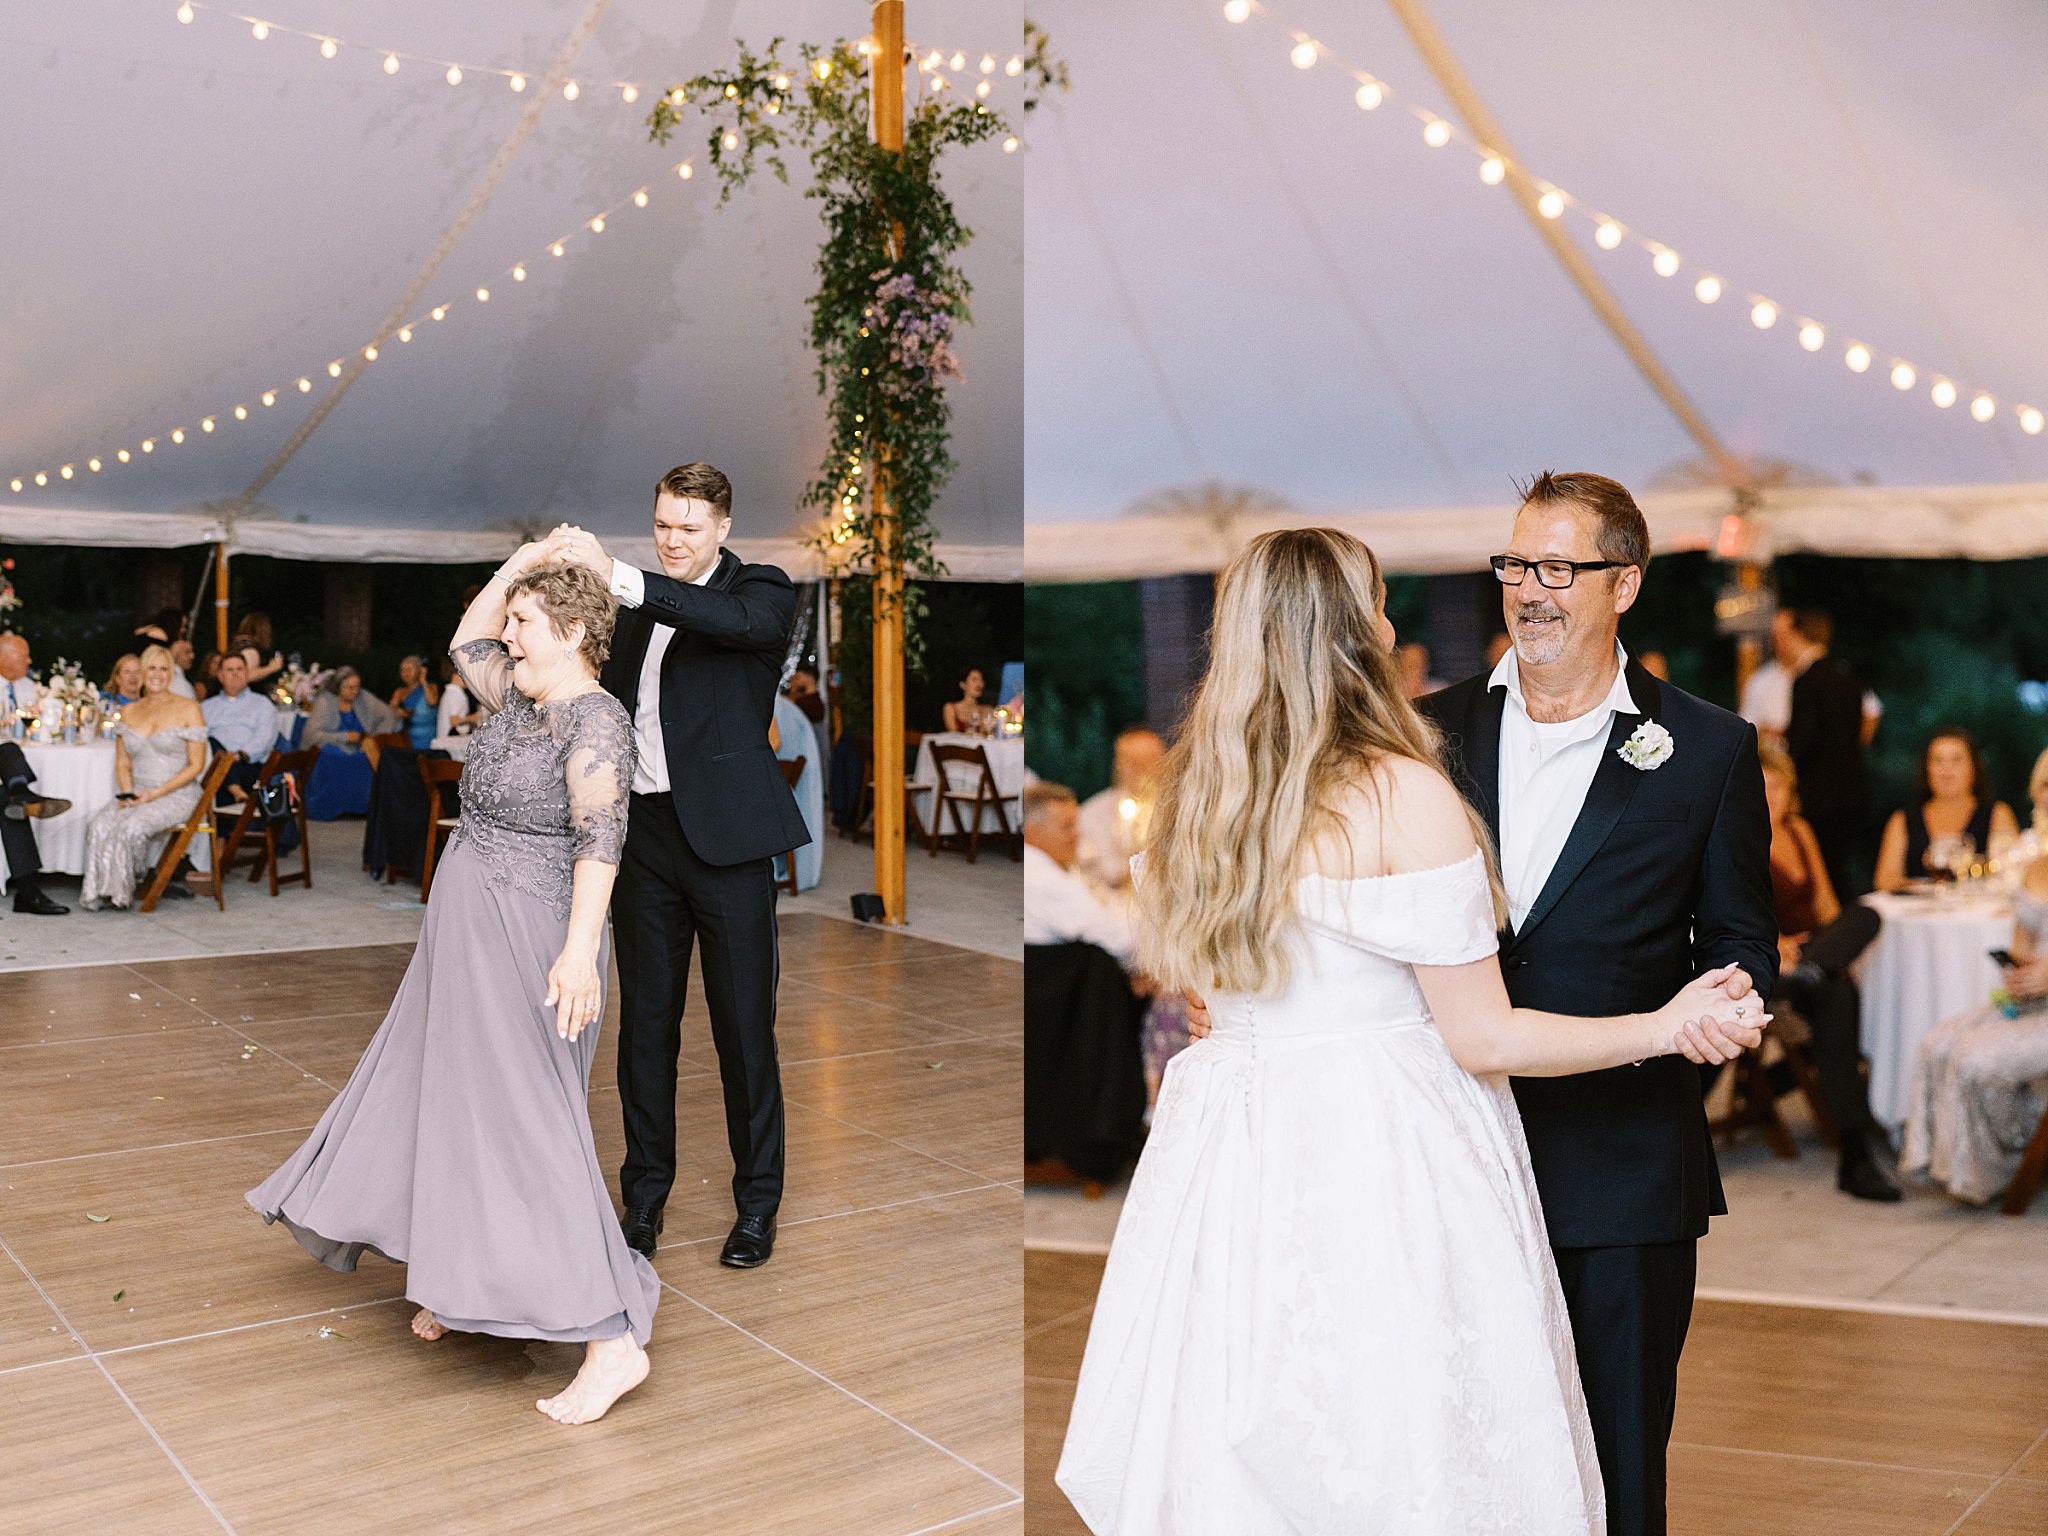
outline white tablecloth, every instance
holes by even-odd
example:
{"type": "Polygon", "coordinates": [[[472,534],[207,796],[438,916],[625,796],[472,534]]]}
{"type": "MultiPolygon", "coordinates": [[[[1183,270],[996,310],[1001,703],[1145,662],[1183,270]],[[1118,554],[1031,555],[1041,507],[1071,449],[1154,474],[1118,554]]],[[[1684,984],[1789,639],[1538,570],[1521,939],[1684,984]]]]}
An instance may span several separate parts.
{"type": "Polygon", "coordinates": [[[84,873],[86,828],[94,813],[113,800],[116,791],[114,741],[110,738],[83,744],[19,743],[36,776],[35,791],[44,796],[72,800],[72,808],[59,816],[32,822],[43,870],[80,875],[84,873]]]}
{"type": "MultiPolygon", "coordinates": [[[[1021,796],[1024,785],[1025,739],[1021,736],[987,738],[959,733],[935,733],[924,736],[915,761],[911,799],[922,825],[929,831],[935,826],[937,772],[932,750],[936,744],[985,748],[999,795],[1006,801],[1004,812],[1013,832],[1021,831],[1021,796]]],[[[978,768],[956,763],[949,768],[955,790],[972,793],[978,785],[978,768]]],[[[984,833],[997,830],[993,810],[985,807],[978,813],[984,833]]],[[[940,832],[953,831],[952,813],[947,812],[940,832]]]]}
{"type": "Polygon", "coordinates": [[[1863,899],[1883,917],[1883,930],[1862,961],[1861,1045],[1871,1064],[1870,1099],[1875,1116],[1894,1130],[1905,1122],[1910,1110],[1910,1094],[1921,1040],[1943,1019],[1984,1007],[2002,978],[1988,951],[2009,945],[2013,931],[2009,904],[2002,896],[1872,895],[1863,899]]]}
{"type": "Polygon", "coordinates": [[[467,735],[457,736],[436,736],[431,743],[433,748],[446,751],[453,760],[465,761],[471,737],[467,735]]]}

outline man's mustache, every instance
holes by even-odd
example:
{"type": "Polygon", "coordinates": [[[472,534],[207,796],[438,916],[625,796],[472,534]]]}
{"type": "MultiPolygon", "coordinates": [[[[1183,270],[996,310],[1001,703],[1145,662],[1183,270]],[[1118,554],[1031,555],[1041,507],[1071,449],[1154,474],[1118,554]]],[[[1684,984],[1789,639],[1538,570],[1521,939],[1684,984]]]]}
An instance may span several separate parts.
{"type": "Polygon", "coordinates": [[[1564,617],[1562,609],[1548,605],[1525,605],[1518,607],[1517,618],[1524,621],[1538,619],[1560,618],[1564,617]]]}

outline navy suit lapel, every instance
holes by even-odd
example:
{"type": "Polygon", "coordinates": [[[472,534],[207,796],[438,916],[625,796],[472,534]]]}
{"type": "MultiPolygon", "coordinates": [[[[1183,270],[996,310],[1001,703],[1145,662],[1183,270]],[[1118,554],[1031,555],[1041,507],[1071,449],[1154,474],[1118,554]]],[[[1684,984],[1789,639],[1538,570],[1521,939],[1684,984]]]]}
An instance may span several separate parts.
{"type": "Polygon", "coordinates": [[[1481,692],[1472,712],[1469,732],[1463,747],[1465,764],[1472,783],[1476,805],[1498,848],[1500,840],[1499,765],[1502,724],[1507,693],[1505,686],[1487,688],[1481,692]]]}

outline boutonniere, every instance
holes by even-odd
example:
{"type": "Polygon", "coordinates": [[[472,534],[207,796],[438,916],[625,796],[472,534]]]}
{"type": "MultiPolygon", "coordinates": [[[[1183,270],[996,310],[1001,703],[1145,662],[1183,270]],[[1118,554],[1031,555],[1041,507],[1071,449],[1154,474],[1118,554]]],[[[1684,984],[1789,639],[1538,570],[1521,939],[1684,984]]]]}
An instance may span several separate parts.
{"type": "Polygon", "coordinates": [[[1653,771],[1671,758],[1675,749],[1672,736],[1662,725],[1653,720],[1648,720],[1639,726],[1618,750],[1618,755],[1631,766],[1641,771],[1653,771]]]}

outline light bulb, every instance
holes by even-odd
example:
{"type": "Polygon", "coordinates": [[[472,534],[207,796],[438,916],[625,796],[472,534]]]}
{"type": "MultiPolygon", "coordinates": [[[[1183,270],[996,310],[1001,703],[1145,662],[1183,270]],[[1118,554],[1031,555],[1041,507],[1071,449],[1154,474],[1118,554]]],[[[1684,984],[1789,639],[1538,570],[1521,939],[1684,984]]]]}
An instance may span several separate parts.
{"type": "Polygon", "coordinates": [[[509,78],[508,82],[510,89],[516,93],[525,91],[527,84],[527,79],[524,74],[515,72],[509,78]]]}
{"type": "Polygon", "coordinates": [[[677,174],[680,179],[686,181],[692,179],[694,173],[692,165],[688,162],[684,162],[677,167],[677,174]]]}
{"type": "Polygon", "coordinates": [[[605,222],[602,216],[595,216],[589,222],[589,227],[592,233],[602,233],[605,228],[605,222]]]}
{"type": "Polygon", "coordinates": [[[512,275],[515,281],[526,281],[527,273],[522,263],[512,268],[512,275]]]}
{"type": "Polygon", "coordinates": [[[1597,227],[1595,233],[1595,243],[1604,250],[1612,250],[1618,247],[1623,238],[1624,232],[1621,226],[1611,220],[1604,220],[1597,227]]]}
{"type": "Polygon", "coordinates": [[[182,24],[191,24],[194,19],[194,10],[190,4],[186,3],[179,6],[176,12],[176,19],[182,24]]]}
{"type": "Polygon", "coordinates": [[[1024,67],[1023,61],[1020,56],[1012,56],[1006,63],[1004,67],[1005,74],[1013,78],[1021,74],[1024,67]]]}
{"type": "Polygon", "coordinates": [[[1376,81],[1368,81],[1360,85],[1354,97],[1355,102],[1361,109],[1369,111],[1376,109],[1384,100],[1384,88],[1376,81]]]}
{"type": "Polygon", "coordinates": [[[931,88],[935,93],[948,88],[948,79],[942,75],[935,75],[932,80],[931,88]]]}
{"type": "Polygon", "coordinates": [[[636,207],[645,208],[649,201],[649,194],[643,189],[635,192],[633,200],[636,207]]]}
{"type": "Polygon", "coordinates": [[[639,94],[637,87],[631,84],[627,84],[622,87],[622,98],[625,104],[631,105],[637,102],[639,94]]]}
{"type": "Polygon", "coordinates": [[[1015,152],[1019,146],[1019,140],[1013,135],[1005,138],[1002,144],[1003,152],[1007,154],[1015,152]]]}
{"type": "Polygon", "coordinates": [[[274,407],[276,399],[276,395],[274,391],[265,391],[261,397],[261,402],[263,406],[267,408],[274,407]]]}
{"type": "Polygon", "coordinates": [[[490,291],[485,287],[478,287],[475,292],[476,300],[480,303],[488,302],[490,298],[490,291]]]}
{"type": "Polygon", "coordinates": [[[301,393],[309,392],[312,386],[309,378],[302,376],[297,382],[297,386],[301,393]]]}
{"type": "Polygon", "coordinates": [[[832,62],[828,59],[822,58],[816,61],[815,71],[820,81],[828,80],[832,72],[832,62]]]}
{"type": "Polygon", "coordinates": [[[1778,317],[1776,306],[1767,300],[1759,300],[1752,306],[1751,317],[1753,325],[1760,330],[1768,330],[1774,326],[1778,317]]]}
{"type": "Polygon", "coordinates": [[[1858,343],[1850,345],[1845,354],[1845,362],[1852,372],[1860,373],[1866,371],[1871,366],[1872,354],[1865,345],[1858,343]]]}
{"type": "Polygon", "coordinates": [[[324,38],[320,45],[320,52],[323,57],[330,60],[336,57],[338,53],[338,44],[334,38],[324,38]]]}
{"type": "Polygon", "coordinates": [[[1722,293],[1722,285],[1719,279],[1711,275],[1700,277],[1695,286],[1695,293],[1698,300],[1703,303],[1710,304],[1716,302],[1722,293]]]}
{"type": "Polygon", "coordinates": [[[446,313],[446,306],[437,306],[430,311],[430,315],[433,320],[437,322],[443,319],[446,313]]]}
{"type": "Polygon", "coordinates": [[[1819,324],[1810,321],[1802,325],[1798,335],[1799,343],[1803,349],[1812,352],[1819,350],[1825,344],[1825,332],[1819,324]]]}
{"type": "Polygon", "coordinates": [[[171,435],[171,441],[176,445],[182,445],[185,435],[182,428],[174,429],[171,435]]]}
{"type": "Polygon", "coordinates": [[[68,464],[61,467],[60,472],[61,479],[70,480],[74,474],[74,467],[68,464]]]}
{"type": "Polygon", "coordinates": [[[1426,123],[1423,133],[1424,142],[1431,147],[1442,147],[1450,141],[1451,133],[1449,124],[1444,119],[1431,117],[1426,123]]]}
{"type": "Polygon", "coordinates": [[[2022,407],[2019,411],[2019,420],[2023,431],[2030,435],[2038,435],[2043,430],[2044,422],[2043,413],[2038,409],[2031,407],[2022,407]]]}
{"type": "Polygon", "coordinates": [[[210,434],[215,428],[215,419],[211,417],[207,417],[202,420],[201,426],[203,431],[210,434]]]}
{"type": "Polygon", "coordinates": [[[1224,14],[1227,20],[1233,24],[1240,24],[1247,20],[1251,13],[1250,0],[1229,0],[1224,7],[1224,14]]]}
{"type": "Polygon", "coordinates": [[[1917,375],[1911,365],[1903,361],[1898,361],[1893,368],[1889,377],[1895,389],[1902,391],[1911,390],[1917,375]]]}
{"type": "Polygon", "coordinates": [[[1931,388],[1930,397],[1938,408],[1946,409],[1953,406],[1958,396],[1957,388],[1952,381],[1939,377],[1931,388]]]}
{"type": "Polygon", "coordinates": [[[1290,53],[1291,61],[1297,69],[1306,70],[1313,67],[1319,56],[1317,45],[1311,41],[1305,40],[1295,44],[1290,53]]]}
{"type": "Polygon", "coordinates": [[[978,97],[985,98],[990,94],[991,88],[990,81],[984,80],[977,85],[976,94],[978,97]]]}
{"type": "Polygon", "coordinates": [[[563,99],[574,102],[580,96],[580,88],[577,82],[573,79],[566,82],[562,91],[563,99]]]}
{"type": "Polygon", "coordinates": [[[1653,270],[1660,276],[1668,277],[1674,275],[1680,268],[1680,258],[1676,252],[1667,247],[1659,247],[1653,257],[1653,270]]]}
{"type": "Polygon", "coordinates": [[[1503,180],[1505,173],[1505,166],[1502,160],[1494,156],[1489,156],[1482,160],[1479,170],[1480,179],[1487,185],[1497,185],[1503,180]]]}
{"type": "Polygon", "coordinates": [[[23,490],[23,483],[19,478],[15,478],[10,481],[10,487],[13,492],[18,493],[23,490]]]}
{"type": "Polygon", "coordinates": [[[1538,212],[1545,218],[1555,220],[1561,216],[1565,207],[1564,199],[1560,193],[1553,189],[1545,192],[1539,197],[1537,205],[1538,212]]]}
{"type": "Polygon", "coordinates": [[[46,472],[38,472],[35,477],[35,484],[40,487],[47,485],[48,476],[46,472]]]}
{"type": "Polygon", "coordinates": [[[363,351],[363,355],[366,361],[376,361],[379,355],[378,349],[373,345],[367,345],[363,351]]]}
{"type": "Polygon", "coordinates": [[[247,421],[249,413],[246,406],[238,404],[234,409],[235,418],[239,421],[247,421]]]}
{"type": "Polygon", "coordinates": [[[773,80],[774,89],[784,92],[789,90],[791,82],[790,77],[786,74],[778,74],[773,80]]]}
{"type": "Polygon", "coordinates": [[[1987,394],[1981,393],[1972,398],[1970,410],[1973,419],[1981,423],[1990,421],[1994,417],[1996,409],[1995,399],[1987,394]]]}
{"type": "Polygon", "coordinates": [[[400,63],[398,56],[394,53],[387,53],[383,65],[384,72],[388,75],[394,75],[399,71],[400,63]]]}
{"type": "Polygon", "coordinates": [[[551,254],[556,257],[561,257],[564,253],[564,247],[562,243],[558,242],[551,247],[551,254]]]}
{"type": "Polygon", "coordinates": [[[736,150],[739,142],[736,134],[729,132],[723,136],[721,141],[723,149],[730,151],[736,150]]]}
{"type": "Polygon", "coordinates": [[[327,370],[330,377],[338,377],[342,371],[342,364],[338,361],[333,361],[328,365],[327,370]]]}
{"type": "Polygon", "coordinates": [[[258,41],[266,40],[269,34],[269,28],[266,22],[259,20],[252,24],[251,32],[254,39],[258,41]]]}
{"type": "Polygon", "coordinates": [[[459,65],[451,64],[444,75],[448,85],[457,86],[462,82],[463,76],[459,65]]]}
{"type": "Polygon", "coordinates": [[[118,461],[124,464],[131,462],[131,455],[129,451],[124,448],[117,453],[117,457],[118,461]]]}
{"type": "Polygon", "coordinates": [[[956,52],[951,58],[949,67],[956,73],[964,68],[966,61],[964,53],[956,52]]]}
{"type": "Polygon", "coordinates": [[[102,469],[102,460],[96,456],[88,460],[88,466],[91,471],[97,473],[102,469]]]}
{"type": "Polygon", "coordinates": [[[409,343],[412,338],[413,333],[411,327],[403,327],[398,331],[398,336],[401,343],[409,343]]]}
{"type": "Polygon", "coordinates": [[[142,450],[145,454],[152,453],[155,445],[153,439],[145,439],[141,445],[142,450]]]}
{"type": "Polygon", "coordinates": [[[979,71],[984,75],[992,74],[996,66],[996,62],[992,56],[985,54],[979,62],[979,71]]]}

